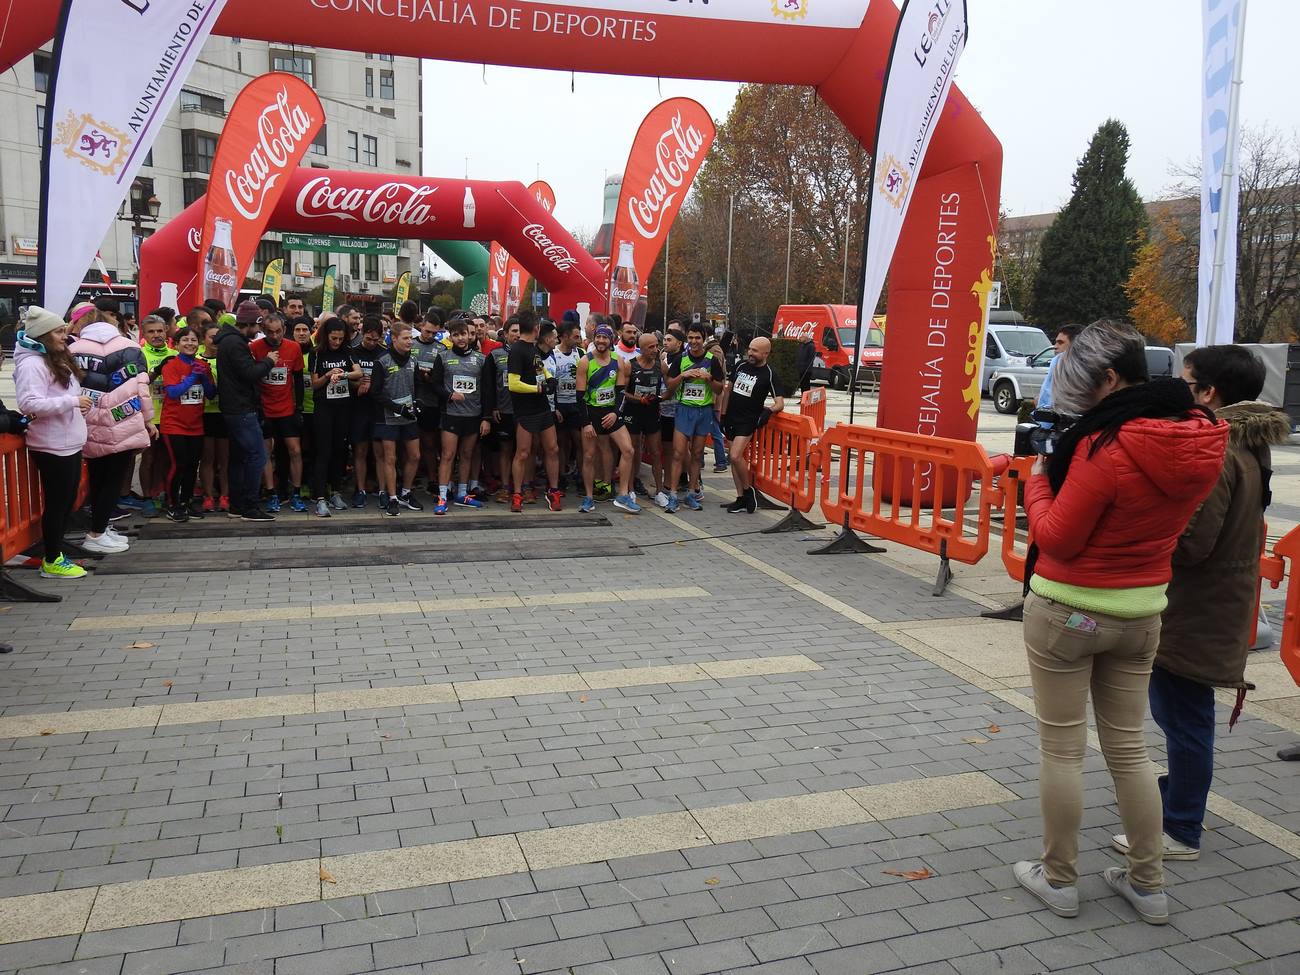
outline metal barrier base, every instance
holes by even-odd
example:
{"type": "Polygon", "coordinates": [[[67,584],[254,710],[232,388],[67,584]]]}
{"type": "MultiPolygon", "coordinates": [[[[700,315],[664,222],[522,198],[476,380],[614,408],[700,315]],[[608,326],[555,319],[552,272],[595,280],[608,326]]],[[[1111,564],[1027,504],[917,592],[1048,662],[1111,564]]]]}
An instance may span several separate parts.
{"type": "Polygon", "coordinates": [[[809,550],[807,554],[814,555],[855,554],[881,554],[887,552],[884,548],[871,545],[860,537],[848,526],[849,517],[846,512],[841,532],[830,542],[819,548],[809,550]]]}
{"type": "Polygon", "coordinates": [[[4,569],[0,569],[0,601],[15,602],[53,603],[62,601],[62,596],[33,589],[14,578],[4,569]]]}
{"type": "Polygon", "coordinates": [[[1019,622],[1023,620],[1024,601],[1001,610],[991,610],[981,613],[979,617],[987,619],[1019,622]]]}
{"type": "Polygon", "coordinates": [[[787,515],[777,523],[762,530],[761,533],[769,534],[816,530],[822,527],[813,522],[795,507],[793,497],[787,510],[769,500],[761,492],[757,492],[758,506],[765,510],[787,511],[787,515]]]}
{"type": "Polygon", "coordinates": [[[757,504],[757,508],[761,510],[776,511],[785,511],[787,509],[768,498],[761,492],[755,491],[757,504]]]}
{"type": "Polygon", "coordinates": [[[945,591],[953,576],[947,550],[946,539],[940,545],[940,562],[935,584],[932,592],[933,596],[938,597],[944,595],[945,591]]]}

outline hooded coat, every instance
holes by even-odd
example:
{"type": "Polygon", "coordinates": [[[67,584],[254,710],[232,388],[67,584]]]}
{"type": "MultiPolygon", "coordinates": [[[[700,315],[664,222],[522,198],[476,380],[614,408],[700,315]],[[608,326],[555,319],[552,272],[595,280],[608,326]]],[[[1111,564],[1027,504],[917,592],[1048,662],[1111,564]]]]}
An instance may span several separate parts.
{"type": "Polygon", "coordinates": [[[87,425],[79,407],[79,397],[84,393],[76,376],[72,376],[66,388],[55,381],[43,353],[20,347],[14,353],[14,380],[18,410],[32,418],[26,437],[28,449],[61,456],[69,456],[81,452],[87,440],[87,425]]]}
{"type": "Polygon", "coordinates": [[[148,428],[154,420],[148,373],[140,346],[120,334],[116,326],[105,322],[96,322],[84,327],[78,337],[69,346],[69,350],[85,373],[81,384],[94,403],[86,418],[88,434],[83,454],[90,459],[149,447],[152,441],[148,428]]]}
{"type": "Polygon", "coordinates": [[[1264,538],[1263,512],[1268,500],[1271,469],[1270,445],[1286,443],[1290,432],[1288,417],[1271,406],[1260,402],[1243,402],[1216,410],[1216,415],[1229,423],[1230,441],[1222,471],[1214,488],[1193,515],[1172,556],[1173,578],[1167,592],[1168,606],[1162,617],[1161,640],[1155,664],[1171,673],[1210,686],[1246,689],[1245,670],[1256,608],[1260,556],[1264,538]]]}

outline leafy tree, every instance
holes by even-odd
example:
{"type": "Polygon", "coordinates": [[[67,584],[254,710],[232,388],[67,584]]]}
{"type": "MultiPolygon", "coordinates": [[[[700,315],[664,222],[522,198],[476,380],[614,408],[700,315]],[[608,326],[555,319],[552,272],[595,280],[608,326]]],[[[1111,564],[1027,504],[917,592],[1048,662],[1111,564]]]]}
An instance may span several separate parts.
{"type": "Polygon", "coordinates": [[[1124,124],[1111,118],[1101,125],[1076,168],[1071,199],[1042,238],[1038,272],[1034,281],[1033,312],[1040,323],[1054,328],[1071,321],[1089,321],[1103,317],[1126,317],[1131,306],[1124,288],[1134,265],[1141,235],[1147,225],[1146,211],[1134,186],[1125,173],[1130,141],[1124,124]]]}
{"type": "Polygon", "coordinates": [[[1157,209],[1154,215],[1152,233],[1143,232],[1133,268],[1124,288],[1132,303],[1130,317],[1135,327],[1151,340],[1170,345],[1189,340],[1192,332],[1187,319],[1177,306],[1185,291],[1175,256],[1186,245],[1186,237],[1167,205],[1157,209]]]}

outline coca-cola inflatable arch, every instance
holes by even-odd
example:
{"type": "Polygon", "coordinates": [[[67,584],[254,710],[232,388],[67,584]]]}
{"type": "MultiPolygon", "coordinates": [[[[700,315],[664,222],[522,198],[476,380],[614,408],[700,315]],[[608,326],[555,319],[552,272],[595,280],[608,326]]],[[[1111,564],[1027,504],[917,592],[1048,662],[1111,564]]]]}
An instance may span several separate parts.
{"type": "MultiPolygon", "coordinates": [[[[602,307],[604,271],[522,184],[386,175],[299,167],[291,174],[282,197],[270,218],[267,230],[299,233],[411,239],[500,240],[552,296],[553,308],[571,308],[582,302],[602,307]]],[[[142,309],[157,305],[165,282],[176,284],[179,295],[193,294],[205,201],[202,197],[144,242],[141,248],[139,296],[142,309]]]]}
{"type": "MultiPolygon", "coordinates": [[[[371,0],[228,0],[215,31],[236,37],[431,58],[591,72],[811,85],[864,145],[872,144],[883,76],[900,11],[891,0],[371,0]]],[[[979,402],[978,365],[991,278],[1002,163],[1001,144],[957,88],[952,90],[917,183],[889,278],[886,369],[877,420],[884,427],[972,439],[979,402]]],[[[60,3],[11,0],[5,30],[0,37],[0,69],[31,52],[53,35],[60,3]]],[[[575,269],[587,266],[584,257],[566,242],[575,269]]],[[[593,138],[600,138],[600,119],[592,118],[593,138]]],[[[535,242],[510,241],[523,252],[535,242]]],[[[346,220],[339,228],[353,233],[359,228],[346,220]]],[[[554,152],[580,151],[574,147],[554,146],[554,152]]]]}

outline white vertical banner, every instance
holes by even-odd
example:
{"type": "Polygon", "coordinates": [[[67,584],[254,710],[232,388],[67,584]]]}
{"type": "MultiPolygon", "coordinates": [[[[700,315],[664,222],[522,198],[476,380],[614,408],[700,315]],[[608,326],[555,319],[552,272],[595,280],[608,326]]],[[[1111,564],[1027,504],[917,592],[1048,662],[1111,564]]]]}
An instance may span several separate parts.
{"type": "Polygon", "coordinates": [[[41,304],[60,315],[71,302],[180,91],[184,81],[227,0],[64,0],[55,46],[55,54],[46,110],[46,144],[43,153],[39,264],[41,304]],[[124,55],[105,60],[106,51],[124,55]]]}
{"type": "Polygon", "coordinates": [[[1244,37],[1245,0],[1203,0],[1202,127],[1202,170],[1200,240],[1196,344],[1200,346],[1233,342],[1235,334],[1237,235],[1239,185],[1237,177],[1238,115],[1242,44],[1244,37]]]}
{"type": "Polygon", "coordinates": [[[954,73],[968,36],[966,0],[904,0],[885,76],[873,160],[873,174],[866,233],[858,338],[859,354],[866,331],[862,326],[874,314],[924,159],[952,85],[954,73]]]}

